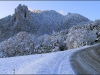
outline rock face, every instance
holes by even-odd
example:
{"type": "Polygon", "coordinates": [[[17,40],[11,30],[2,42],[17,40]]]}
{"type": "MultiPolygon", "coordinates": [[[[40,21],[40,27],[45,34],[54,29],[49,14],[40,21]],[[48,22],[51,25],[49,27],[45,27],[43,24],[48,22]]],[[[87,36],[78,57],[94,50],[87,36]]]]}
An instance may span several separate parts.
{"type": "Polygon", "coordinates": [[[14,20],[17,21],[21,19],[29,19],[29,16],[28,11],[29,13],[27,6],[23,5],[23,7],[21,4],[15,9],[14,20]]]}

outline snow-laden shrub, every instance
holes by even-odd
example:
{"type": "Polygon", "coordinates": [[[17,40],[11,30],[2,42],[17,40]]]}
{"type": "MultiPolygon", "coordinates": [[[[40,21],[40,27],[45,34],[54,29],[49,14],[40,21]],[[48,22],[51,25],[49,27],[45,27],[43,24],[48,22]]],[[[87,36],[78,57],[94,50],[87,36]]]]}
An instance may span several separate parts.
{"type": "Polygon", "coordinates": [[[24,55],[36,53],[44,53],[53,52],[61,50],[62,52],[62,50],[66,50],[67,49],[66,47],[66,43],[64,42],[66,37],[67,37],[66,34],[67,36],[67,32],[66,30],[64,31],[63,29],[63,31],[56,33],[55,33],[51,35],[43,35],[38,37],[38,35],[36,38],[36,36],[32,34],[28,34],[28,33],[24,31],[17,34],[13,37],[12,37],[5,41],[0,43],[0,57],[8,57],[13,56],[24,55]]]}
{"type": "Polygon", "coordinates": [[[28,33],[23,31],[23,32],[18,33],[18,34],[13,37],[10,38],[6,41],[1,43],[0,45],[1,47],[0,46],[0,51],[2,51],[6,58],[7,57],[21,55],[33,54],[34,52],[34,37],[35,39],[34,35],[30,34],[28,34],[28,33]]]}
{"type": "Polygon", "coordinates": [[[68,35],[67,39],[67,43],[68,49],[74,48],[81,47],[85,45],[90,45],[94,43],[97,38],[97,34],[95,34],[99,31],[96,29],[96,26],[90,25],[85,25],[83,26],[75,26],[70,29],[68,35]]]}
{"type": "Polygon", "coordinates": [[[62,50],[60,51],[64,50],[68,49],[67,48],[65,40],[66,40],[67,35],[68,31],[67,30],[63,30],[57,33],[53,33],[52,35],[43,35],[38,37],[37,40],[36,42],[35,40],[35,49],[37,52],[37,54],[39,50],[39,53],[51,52],[54,51],[52,52],[57,51],[62,50]]]}

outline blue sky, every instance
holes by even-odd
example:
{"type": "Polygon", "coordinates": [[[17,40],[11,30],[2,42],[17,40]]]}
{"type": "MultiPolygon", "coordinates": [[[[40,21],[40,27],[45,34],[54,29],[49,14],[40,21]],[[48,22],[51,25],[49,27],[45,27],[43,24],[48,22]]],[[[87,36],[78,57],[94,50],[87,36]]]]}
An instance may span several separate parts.
{"type": "Polygon", "coordinates": [[[28,8],[35,10],[38,10],[36,9],[41,10],[54,10],[63,14],[64,15],[66,15],[68,12],[81,14],[82,15],[90,19],[91,20],[100,19],[100,1],[0,1],[0,19],[6,16],[11,15],[13,14],[16,7],[20,4],[24,5],[22,4],[24,4],[28,6],[28,8]]]}

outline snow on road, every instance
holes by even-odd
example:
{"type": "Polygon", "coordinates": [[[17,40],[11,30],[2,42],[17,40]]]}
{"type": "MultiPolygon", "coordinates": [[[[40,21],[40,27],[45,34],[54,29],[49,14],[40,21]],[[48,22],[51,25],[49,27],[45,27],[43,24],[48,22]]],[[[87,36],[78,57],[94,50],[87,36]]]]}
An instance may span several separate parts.
{"type": "Polygon", "coordinates": [[[75,74],[71,67],[70,60],[71,53],[72,55],[74,52],[79,50],[83,48],[83,49],[88,47],[90,46],[85,46],[81,48],[74,49],[63,51],[49,53],[41,54],[29,55],[25,56],[21,56],[6,58],[0,58],[0,74],[13,74],[14,72],[15,69],[15,74],[75,74]]]}

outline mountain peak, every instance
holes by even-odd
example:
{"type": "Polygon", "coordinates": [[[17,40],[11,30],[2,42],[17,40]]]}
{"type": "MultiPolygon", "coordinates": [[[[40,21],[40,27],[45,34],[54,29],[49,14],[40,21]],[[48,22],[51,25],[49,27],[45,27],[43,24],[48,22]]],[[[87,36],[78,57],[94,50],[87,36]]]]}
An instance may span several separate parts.
{"type": "Polygon", "coordinates": [[[28,13],[29,13],[28,7],[24,5],[19,4],[17,8],[15,8],[14,18],[15,20],[19,20],[21,18],[22,19],[26,19],[24,18],[28,19],[29,17],[28,13]]]}
{"type": "Polygon", "coordinates": [[[24,5],[19,4],[17,8],[15,9],[15,13],[19,12],[20,10],[20,12],[23,11],[27,11],[28,9],[28,7],[24,5]]]}

